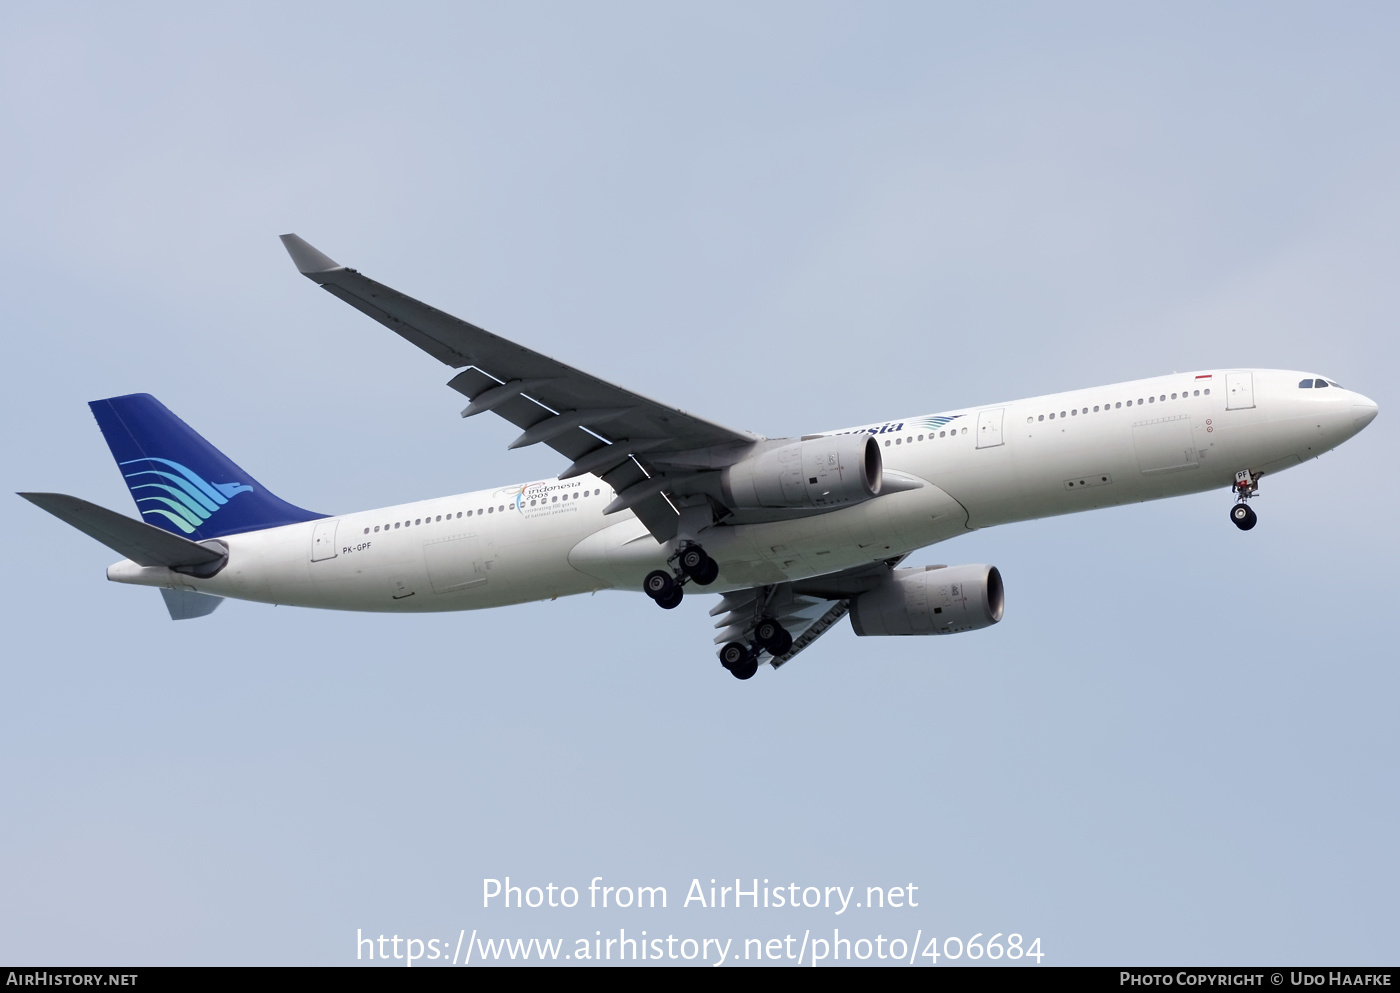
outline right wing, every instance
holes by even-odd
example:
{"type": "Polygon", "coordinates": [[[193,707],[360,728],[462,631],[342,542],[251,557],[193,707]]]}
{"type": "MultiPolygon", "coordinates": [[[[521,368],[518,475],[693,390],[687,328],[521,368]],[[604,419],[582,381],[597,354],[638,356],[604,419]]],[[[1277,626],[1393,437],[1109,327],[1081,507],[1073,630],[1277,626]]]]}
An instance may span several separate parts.
{"type": "Polygon", "coordinates": [[[660,542],[676,534],[677,510],[662,492],[677,472],[648,463],[645,453],[744,450],[760,439],[752,434],[727,428],[619,387],[491,333],[398,292],[330,259],[293,233],[281,238],[299,271],[333,295],[381,323],[447,365],[463,370],[447,384],[472,400],[462,416],[492,411],[523,430],[511,449],[542,442],[572,460],[560,479],[591,472],[601,476],[617,495],[608,512],[631,508],[660,542]]]}

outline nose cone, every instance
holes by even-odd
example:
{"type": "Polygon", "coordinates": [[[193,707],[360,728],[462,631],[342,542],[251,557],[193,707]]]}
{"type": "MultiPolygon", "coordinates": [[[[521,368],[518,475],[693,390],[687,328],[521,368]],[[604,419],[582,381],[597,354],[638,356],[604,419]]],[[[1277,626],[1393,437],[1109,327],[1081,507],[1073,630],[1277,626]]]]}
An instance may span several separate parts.
{"type": "Polygon", "coordinates": [[[1353,411],[1354,429],[1359,432],[1374,420],[1378,412],[1378,405],[1368,398],[1357,394],[1353,402],[1353,411]]]}

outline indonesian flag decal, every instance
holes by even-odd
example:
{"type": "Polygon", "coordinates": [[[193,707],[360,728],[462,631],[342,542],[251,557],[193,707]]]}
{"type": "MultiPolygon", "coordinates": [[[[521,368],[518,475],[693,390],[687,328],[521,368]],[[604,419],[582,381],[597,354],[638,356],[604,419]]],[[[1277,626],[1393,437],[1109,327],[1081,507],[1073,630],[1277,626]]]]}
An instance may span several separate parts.
{"type": "Polygon", "coordinates": [[[1203,380],[1208,380],[1212,379],[1212,374],[1204,374],[1202,375],[1198,375],[1194,378],[1198,381],[1203,380]]]}

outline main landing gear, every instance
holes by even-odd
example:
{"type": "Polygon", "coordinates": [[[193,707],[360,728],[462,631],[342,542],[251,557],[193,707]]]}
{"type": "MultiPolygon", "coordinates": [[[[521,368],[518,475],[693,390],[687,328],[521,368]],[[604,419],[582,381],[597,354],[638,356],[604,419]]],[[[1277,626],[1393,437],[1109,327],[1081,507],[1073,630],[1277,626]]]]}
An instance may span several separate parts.
{"type": "Polygon", "coordinates": [[[690,580],[702,586],[712,584],[719,575],[719,565],[697,544],[689,543],[680,548],[668,561],[673,571],[656,570],[646,575],[643,585],[643,591],[664,609],[674,609],[683,599],[683,585],[690,580]]]}
{"type": "Polygon", "coordinates": [[[743,680],[751,678],[758,669],[760,651],[766,651],[775,658],[783,655],[791,649],[793,640],[788,631],[776,620],[766,617],[760,618],[753,631],[753,641],[747,645],[741,642],[729,642],[719,652],[720,663],[737,678],[743,680]]]}
{"type": "Polygon", "coordinates": [[[1258,493],[1258,480],[1262,474],[1246,470],[1240,470],[1236,475],[1234,489],[1238,501],[1231,510],[1230,515],[1232,521],[1241,531],[1247,531],[1253,528],[1257,522],[1257,516],[1247,501],[1258,493]]]}

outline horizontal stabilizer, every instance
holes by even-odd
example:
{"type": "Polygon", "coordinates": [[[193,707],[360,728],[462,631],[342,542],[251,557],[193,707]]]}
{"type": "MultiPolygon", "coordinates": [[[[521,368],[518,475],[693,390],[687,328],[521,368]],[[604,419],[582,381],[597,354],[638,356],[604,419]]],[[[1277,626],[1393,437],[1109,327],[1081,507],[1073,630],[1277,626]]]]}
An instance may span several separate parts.
{"type": "Polygon", "coordinates": [[[161,593],[168,611],[172,620],[190,619],[210,615],[223,601],[223,597],[186,590],[178,590],[161,588],[161,593]]]}
{"type": "Polygon", "coordinates": [[[227,553],[221,549],[210,548],[161,529],[75,497],[53,493],[19,493],[19,495],[141,566],[190,567],[213,564],[224,558],[227,553]]]}

